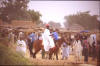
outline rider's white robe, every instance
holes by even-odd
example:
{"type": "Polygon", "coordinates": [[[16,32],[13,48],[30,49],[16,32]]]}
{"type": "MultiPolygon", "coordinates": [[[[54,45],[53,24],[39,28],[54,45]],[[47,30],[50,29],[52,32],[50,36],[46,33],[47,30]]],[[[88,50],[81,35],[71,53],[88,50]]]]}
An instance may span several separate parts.
{"type": "Polygon", "coordinates": [[[42,35],[44,48],[45,51],[49,51],[49,49],[54,47],[55,46],[54,41],[52,37],[51,35],[50,37],[50,31],[47,29],[45,29],[43,34],[42,35]]]}

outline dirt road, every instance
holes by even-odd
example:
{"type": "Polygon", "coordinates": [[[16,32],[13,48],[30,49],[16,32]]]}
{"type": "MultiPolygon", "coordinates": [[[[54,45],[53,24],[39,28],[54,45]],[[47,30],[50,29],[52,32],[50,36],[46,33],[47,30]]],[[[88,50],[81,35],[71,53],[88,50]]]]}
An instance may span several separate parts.
{"type": "Polygon", "coordinates": [[[70,57],[69,58],[65,60],[61,60],[61,54],[59,54],[59,60],[56,60],[54,56],[54,60],[42,59],[41,53],[39,53],[37,54],[37,58],[35,59],[29,57],[28,53],[29,54],[28,52],[27,57],[31,59],[30,60],[37,65],[46,65],[46,66],[50,65],[54,66],[53,65],[59,66],[57,65],[63,66],[67,66],[65,65],[70,66],[96,66],[96,60],[94,61],[92,61],[91,57],[89,57],[89,61],[86,65],[84,62],[84,58],[83,60],[84,57],[82,57],[82,59],[79,63],[75,64],[75,60],[74,55],[70,55],[70,57]]]}

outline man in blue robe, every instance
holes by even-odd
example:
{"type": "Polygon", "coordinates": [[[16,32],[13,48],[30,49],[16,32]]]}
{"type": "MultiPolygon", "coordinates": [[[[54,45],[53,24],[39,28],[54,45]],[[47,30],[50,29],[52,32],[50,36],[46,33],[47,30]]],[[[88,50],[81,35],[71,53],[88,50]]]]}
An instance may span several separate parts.
{"type": "Polygon", "coordinates": [[[34,41],[35,39],[35,32],[33,32],[28,36],[31,41],[30,45],[29,43],[29,49],[31,57],[33,54],[32,50],[34,41]]]}

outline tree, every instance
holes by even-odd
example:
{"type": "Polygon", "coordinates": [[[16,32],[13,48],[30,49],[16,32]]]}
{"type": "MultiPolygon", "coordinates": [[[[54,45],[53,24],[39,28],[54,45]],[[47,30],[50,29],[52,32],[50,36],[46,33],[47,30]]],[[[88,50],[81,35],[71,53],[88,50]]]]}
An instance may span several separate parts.
{"type": "Polygon", "coordinates": [[[99,25],[98,26],[99,22],[97,19],[97,15],[93,15],[92,17],[89,13],[89,11],[85,11],[87,12],[79,12],[79,13],[67,16],[63,17],[67,20],[66,21],[64,24],[66,28],[67,24],[68,21],[68,26],[70,26],[74,24],[78,24],[86,29],[90,30],[93,29],[97,29],[99,25]]]}
{"type": "Polygon", "coordinates": [[[56,23],[56,22],[51,21],[47,23],[53,28],[57,28],[57,29],[61,27],[61,24],[60,23],[56,23]]]}
{"type": "Polygon", "coordinates": [[[11,23],[12,20],[32,20],[33,22],[34,23],[39,24],[41,22],[40,19],[41,14],[39,12],[32,10],[27,10],[27,5],[30,0],[0,0],[0,7],[1,5],[0,10],[0,17],[3,21],[4,22],[11,23]]]}
{"type": "Polygon", "coordinates": [[[33,22],[33,24],[36,20],[36,24],[38,24],[42,21],[40,21],[40,16],[43,16],[38,12],[33,11],[35,10],[28,10],[28,14],[29,14],[31,19],[33,22]]]}
{"type": "Polygon", "coordinates": [[[0,7],[1,5],[0,10],[0,17],[3,21],[7,22],[11,22],[11,20],[23,18],[26,18],[25,14],[27,9],[27,5],[29,1],[30,0],[1,0],[0,3],[1,4],[0,7]]]}

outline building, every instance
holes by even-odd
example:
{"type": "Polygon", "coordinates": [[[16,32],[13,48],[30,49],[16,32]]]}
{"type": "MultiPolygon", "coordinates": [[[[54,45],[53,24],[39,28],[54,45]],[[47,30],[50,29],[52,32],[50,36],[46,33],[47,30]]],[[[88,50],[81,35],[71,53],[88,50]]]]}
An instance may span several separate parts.
{"type": "Polygon", "coordinates": [[[11,24],[12,26],[17,27],[21,27],[30,28],[34,27],[35,24],[31,21],[27,21],[19,20],[13,20],[11,24]]]}
{"type": "Polygon", "coordinates": [[[15,27],[13,28],[19,27],[30,28],[34,27],[35,24],[31,21],[27,21],[19,20],[11,20],[13,21],[9,24],[7,23],[3,23],[1,19],[0,21],[0,25],[6,27],[15,27]]]}

